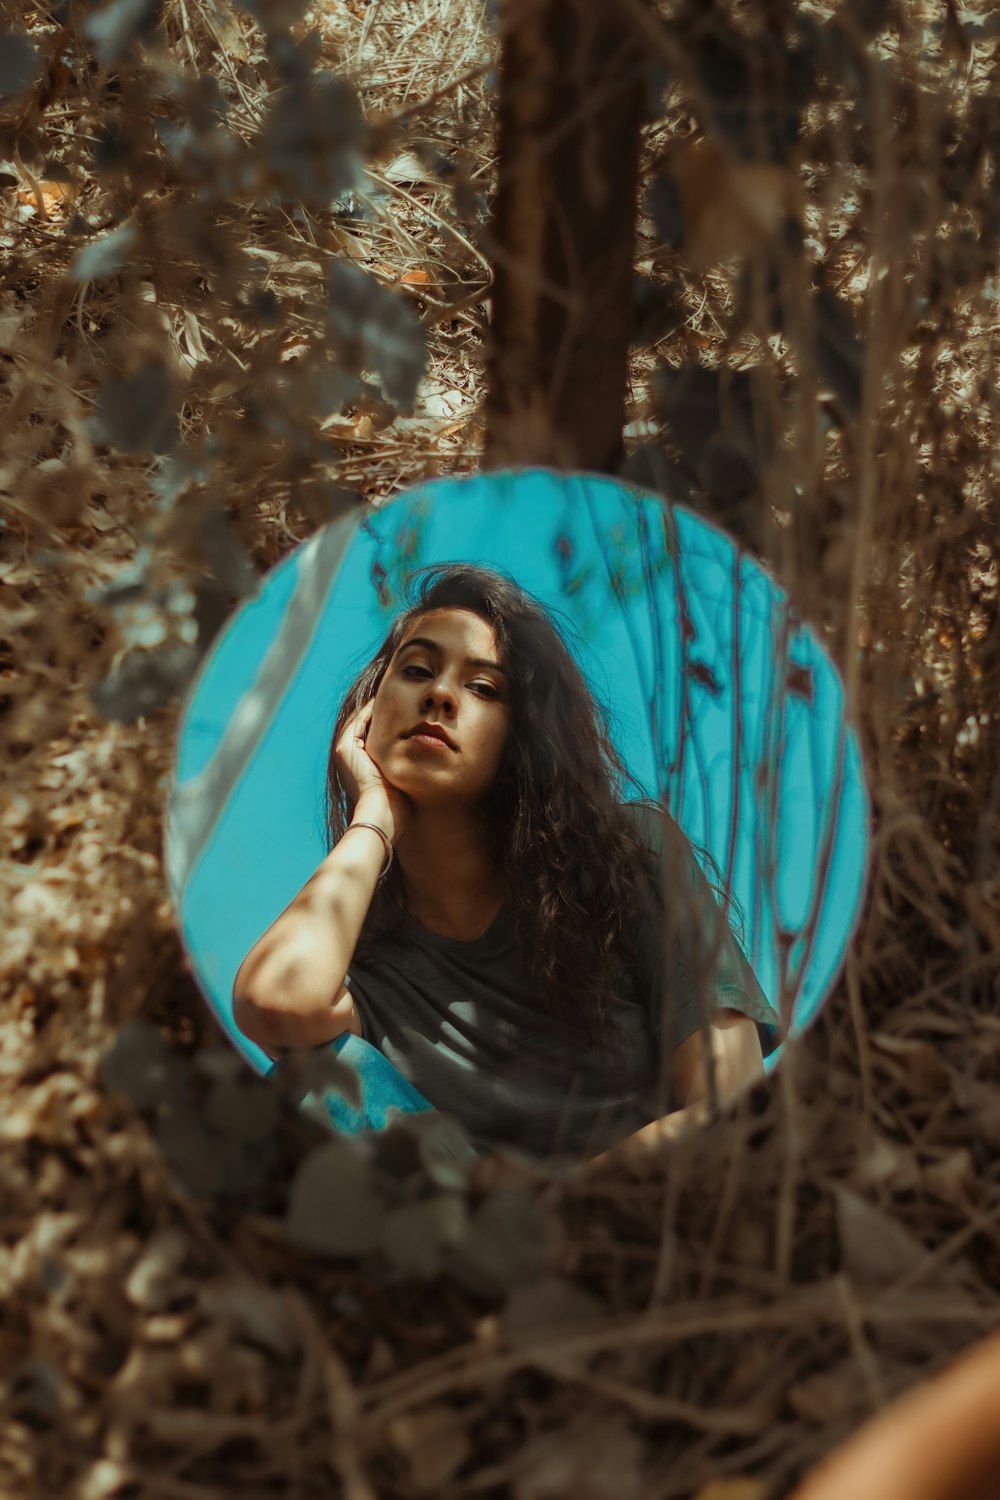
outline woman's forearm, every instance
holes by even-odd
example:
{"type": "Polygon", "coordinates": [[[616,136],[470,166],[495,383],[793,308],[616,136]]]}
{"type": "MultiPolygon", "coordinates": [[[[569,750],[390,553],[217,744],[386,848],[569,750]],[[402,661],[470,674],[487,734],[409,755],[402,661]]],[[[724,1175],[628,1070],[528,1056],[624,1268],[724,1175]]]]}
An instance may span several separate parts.
{"type": "Polygon", "coordinates": [[[650,1154],[663,1141],[677,1137],[686,1130],[705,1123],[709,1116],[709,1110],[706,1103],[699,1101],[648,1123],[586,1161],[584,1165],[589,1167],[611,1163],[622,1165],[640,1160],[650,1154]]]}
{"type": "MultiPolygon", "coordinates": [[[[699,1031],[687,1038],[673,1053],[671,1059],[671,1090],[681,1107],[665,1116],[652,1121],[586,1162],[586,1166],[641,1160],[655,1150],[659,1144],[707,1121],[711,1113],[711,1094],[704,1035],[699,1031]]],[[[742,1013],[727,1007],[717,1011],[708,1032],[714,1063],[716,1101],[725,1105],[765,1075],[756,1024],[742,1013]]]]}
{"type": "Polygon", "coordinates": [[[349,1030],[360,1031],[354,999],[349,990],[342,988],[331,1005],[314,1010],[279,1009],[266,1005],[256,1005],[244,999],[234,1001],[233,1015],[238,1028],[274,1061],[290,1050],[321,1046],[333,1041],[349,1030]]]}
{"type": "MultiPolygon", "coordinates": [[[[345,1022],[335,1009],[385,858],[385,844],[373,830],[360,828],[346,833],[295,898],[255,944],[241,964],[233,986],[234,1015],[238,1021],[254,1018],[257,1031],[264,1029],[284,1046],[316,1045],[341,1033],[345,1022]]],[[[351,823],[380,822],[361,800],[351,823]]]]}

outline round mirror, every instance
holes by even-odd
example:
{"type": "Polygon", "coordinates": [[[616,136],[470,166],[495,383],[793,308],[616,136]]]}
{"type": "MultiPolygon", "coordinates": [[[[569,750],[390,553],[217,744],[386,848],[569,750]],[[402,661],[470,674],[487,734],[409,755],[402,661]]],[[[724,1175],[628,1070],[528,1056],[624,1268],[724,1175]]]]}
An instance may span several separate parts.
{"type": "MultiPolygon", "coordinates": [[[[782,592],[757,563],[702,517],[615,478],[537,469],[438,479],[403,493],[380,510],[325,527],[272,570],[216,639],[183,705],[166,831],[168,880],[189,964],[221,1027],[259,1073],[274,1069],[274,1054],[255,1044],[233,1021],[233,986],[240,966],[330,853],[326,783],[333,731],[345,693],[377,651],[406,603],[408,579],[429,565],[467,563],[501,571],[544,608],[606,718],[613,746],[632,779],[619,798],[664,809],[659,838],[664,891],[701,881],[723,916],[726,936],[711,939],[716,958],[728,942],[735,1009],[753,1016],[765,1069],[780,1058],[782,1037],[809,1025],[835,981],[860,910],[868,846],[868,803],[856,735],[845,720],[842,683],[815,634],[794,621],[782,592]],[[663,862],[663,830],[695,859],[690,880],[663,862]]],[[[396,988],[375,963],[346,971],[355,1022],[321,1050],[352,1067],[361,1087],[353,1100],[333,1087],[321,1103],[333,1128],[349,1133],[382,1128],[400,1113],[434,1111],[474,1153],[499,1143],[536,1154],[590,1152],[664,1113],[662,1051],[670,1031],[649,1014],[615,1046],[583,1038],[570,1015],[538,1017],[537,1007],[505,1012],[504,963],[519,939],[505,909],[479,939],[458,939],[404,914],[396,988]],[[412,995],[406,985],[432,949],[440,993],[412,995]]],[[[655,1006],[674,1004],[677,975],[666,972],[655,1006]]],[[[503,874],[515,889],[518,867],[503,874]]]]}

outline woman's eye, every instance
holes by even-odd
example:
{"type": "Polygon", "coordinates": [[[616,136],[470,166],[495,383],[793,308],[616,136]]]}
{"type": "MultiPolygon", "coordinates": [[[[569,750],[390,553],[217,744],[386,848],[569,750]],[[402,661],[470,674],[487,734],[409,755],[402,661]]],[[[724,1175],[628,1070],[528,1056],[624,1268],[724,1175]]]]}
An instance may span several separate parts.
{"type": "MultiPolygon", "coordinates": [[[[403,666],[401,670],[404,678],[418,679],[430,679],[434,674],[431,669],[414,663],[410,663],[403,666]]],[[[499,697],[498,691],[492,684],[485,682],[474,682],[469,685],[477,694],[490,699],[495,699],[499,697]]]]}

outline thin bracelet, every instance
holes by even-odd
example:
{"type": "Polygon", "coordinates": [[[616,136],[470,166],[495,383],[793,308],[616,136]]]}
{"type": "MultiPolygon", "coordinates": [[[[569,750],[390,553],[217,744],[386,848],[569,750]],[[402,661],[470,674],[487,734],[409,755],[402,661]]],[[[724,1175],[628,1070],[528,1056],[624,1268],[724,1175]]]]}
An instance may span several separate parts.
{"type": "Polygon", "coordinates": [[[370,829],[378,834],[384,843],[386,851],[386,859],[378,878],[380,882],[388,872],[393,860],[393,848],[388,836],[378,825],[365,822],[353,822],[345,829],[345,833],[354,828],[365,828],[370,829]]]}

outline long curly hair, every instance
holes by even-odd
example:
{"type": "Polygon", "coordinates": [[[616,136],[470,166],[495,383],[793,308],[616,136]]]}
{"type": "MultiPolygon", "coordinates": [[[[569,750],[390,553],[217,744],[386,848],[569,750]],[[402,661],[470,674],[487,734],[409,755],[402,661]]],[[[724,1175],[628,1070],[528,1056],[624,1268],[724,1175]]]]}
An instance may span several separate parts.
{"type": "MultiPolygon", "coordinates": [[[[504,573],[469,563],[423,567],[407,577],[404,604],[374,656],[357,675],[341,705],[331,739],[327,771],[325,817],[330,850],[343,834],[354,811],[336,767],[336,745],[349,719],[374,696],[410,624],[427,611],[450,607],[470,610],[491,624],[511,683],[510,729],[499,771],[483,805],[483,832],[497,869],[507,873],[507,894],[519,938],[532,965],[543,1003],[555,1014],[579,1018],[594,1040],[615,1024],[609,1002],[629,970],[629,954],[642,899],[640,873],[657,882],[655,856],[638,835],[624,802],[642,799],[642,791],[614,748],[606,714],[594,697],[577,662],[546,609],[504,573]]],[[[397,862],[375,892],[359,941],[361,952],[392,927],[393,914],[406,906],[405,885],[397,862]]]]}

